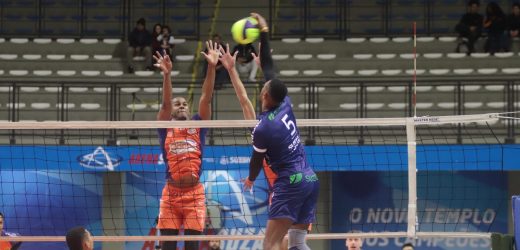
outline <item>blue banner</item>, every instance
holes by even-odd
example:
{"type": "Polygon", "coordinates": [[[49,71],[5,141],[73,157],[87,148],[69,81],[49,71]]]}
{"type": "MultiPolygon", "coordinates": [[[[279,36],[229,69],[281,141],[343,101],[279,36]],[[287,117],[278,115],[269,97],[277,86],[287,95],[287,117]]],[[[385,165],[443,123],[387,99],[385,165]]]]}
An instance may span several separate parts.
{"type": "MultiPolygon", "coordinates": [[[[417,206],[418,232],[508,232],[508,185],[506,172],[490,171],[472,171],[450,172],[441,171],[424,173],[419,171],[417,175],[417,206]]],[[[352,231],[371,232],[384,232],[407,231],[408,193],[407,172],[355,172],[334,172],[332,187],[332,217],[332,232],[341,233],[352,231]]],[[[489,250],[491,246],[490,239],[464,239],[426,238],[412,241],[417,249],[449,249],[464,250],[474,249],[489,250]]],[[[364,246],[368,249],[398,249],[409,240],[402,238],[395,238],[385,239],[365,239],[364,246]]],[[[333,249],[341,249],[345,247],[345,241],[333,241],[333,249]]]]}
{"type": "MultiPolygon", "coordinates": [[[[10,171],[0,170],[0,210],[5,216],[4,230],[26,236],[64,236],[69,229],[76,226],[83,226],[87,228],[95,235],[103,235],[103,231],[101,219],[101,204],[103,192],[103,182],[101,173],[73,173],[69,171],[58,172],[54,171],[10,171]]],[[[24,242],[19,250],[41,249],[64,250],[68,249],[64,242],[24,242]]],[[[100,244],[96,245],[96,249],[101,249],[100,244]]]]}
{"type": "MultiPolygon", "coordinates": [[[[0,147],[0,169],[17,170],[59,170],[86,171],[152,171],[160,172],[164,171],[164,164],[159,146],[17,146],[5,145],[0,147]]],[[[516,170],[520,169],[515,160],[520,149],[520,145],[499,145],[488,144],[484,145],[426,145],[417,147],[417,170],[516,170]]],[[[373,145],[371,146],[305,146],[308,161],[316,171],[407,171],[407,147],[391,145],[373,145]]],[[[247,169],[252,150],[250,146],[205,146],[204,151],[203,166],[204,170],[228,170],[247,169]]]]}

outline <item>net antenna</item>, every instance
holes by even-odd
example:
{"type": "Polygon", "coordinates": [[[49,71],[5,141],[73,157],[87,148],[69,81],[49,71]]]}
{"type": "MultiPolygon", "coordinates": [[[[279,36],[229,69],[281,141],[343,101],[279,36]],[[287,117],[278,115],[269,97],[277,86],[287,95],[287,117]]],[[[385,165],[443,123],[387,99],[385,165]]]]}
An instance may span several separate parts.
{"type": "MultiPolygon", "coordinates": [[[[407,137],[408,163],[408,183],[409,187],[408,198],[409,199],[408,206],[408,219],[407,236],[410,238],[416,237],[417,224],[417,182],[416,178],[417,166],[416,155],[417,149],[415,123],[413,119],[407,119],[406,125],[407,137]]],[[[412,96],[413,118],[417,117],[416,99],[417,99],[416,93],[417,77],[416,73],[417,69],[416,42],[417,35],[416,34],[416,22],[413,22],[413,73],[412,96]]]]}

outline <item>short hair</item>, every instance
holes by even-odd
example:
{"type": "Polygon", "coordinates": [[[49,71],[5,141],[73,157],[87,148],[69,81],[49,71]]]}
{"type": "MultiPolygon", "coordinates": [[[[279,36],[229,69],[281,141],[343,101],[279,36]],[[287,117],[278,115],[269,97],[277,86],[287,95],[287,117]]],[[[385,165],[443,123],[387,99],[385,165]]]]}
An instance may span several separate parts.
{"type": "Polygon", "coordinates": [[[469,0],[467,4],[467,6],[472,6],[470,5],[477,4],[475,5],[480,6],[480,2],[477,0],[469,0]]]}
{"type": "Polygon", "coordinates": [[[137,20],[137,24],[141,24],[141,25],[145,26],[146,22],[144,18],[141,18],[137,20]]]}
{"type": "Polygon", "coordinates": [[[278,103],[282,102],[287,95],[288,90],[284,83],[279,80],[280,79],[275,78],[270,81],[269,88],[268,92],[274,102],[278,103]]]}
{"type": "Polygon", "coordinates": [[[405,243],[402,247],[403,250],[405,247],[410,247],[414,248],[414,245],[411,243],[405,243]]]}
{"type": "Polygon", "coordinates": [[[4,219],[5,219],[4,214],[0,212],[0,217],[4,219]]]}
{"type": "Polygon", "coordinates": [[[75,227],[71,229],[67,232],[66,239],[67,244],[70,250],[82,250],[83,246],[82,247],[83,243],[85,237],[87,233],[86,229],[84,227],[78,226],[80,227],[75,227]]]}
{"type": "Polygon", "coordinates": [[[518,2],[516,2],[512,4],[512,7],[519,7],[520,9],[520,3],[518,2]]]}

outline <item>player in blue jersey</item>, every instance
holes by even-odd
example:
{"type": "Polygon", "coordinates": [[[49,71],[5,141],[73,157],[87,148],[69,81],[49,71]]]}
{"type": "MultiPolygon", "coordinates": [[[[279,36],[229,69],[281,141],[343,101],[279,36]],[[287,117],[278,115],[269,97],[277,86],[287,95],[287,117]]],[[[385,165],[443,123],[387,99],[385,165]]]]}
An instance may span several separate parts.
{"type": "Polygon", "coordinates": [[[273,68],[273,62],[270,52],[268,26],[264,18],[253,12],[252,16],[258,20],[261,32],[260,37],[261,42],[260,55],[261,66],[266,82],[260,94],[262,106],[262,112],[258,117],[259,121],[255,127],[252,134],[254,148],[250,163],[249,175],[244,182],[245,190],[251,189],[263,166],[263,160],[266,159],[277,177],[273,186],[272,203],[269,209],[269,217],[262,249],[279,249],[285,235],[289,233],[289,249],[296,250],[304,250],[309,249],[305,242],[308,226],[314,221],[319,185],[317,177],[312,168],[307,162],[305,152],[302,145],[292,108],[290,99],[287,95],[287,88],[275,75],[273,68]]]}

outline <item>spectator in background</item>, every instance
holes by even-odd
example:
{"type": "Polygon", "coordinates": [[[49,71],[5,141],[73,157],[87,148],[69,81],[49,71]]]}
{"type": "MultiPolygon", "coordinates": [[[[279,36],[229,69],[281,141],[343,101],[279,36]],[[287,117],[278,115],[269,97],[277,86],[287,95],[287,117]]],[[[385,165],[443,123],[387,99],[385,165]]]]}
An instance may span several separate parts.
{"type": "MultiPolygon", "coordinates": [[[[230,80],[229,75],[227,71],[222,65],[220,60],[216,66],[215,83],[214,88],[217,89],[222,89],[224,84],[230,82],[230,80]]],[[[218,44],[223,47],[225,51],[227,47],[222,41],[222,37],[218,34],[214,34],[211,41],[218,44]]],[[[206,75],[207,67],[207,62],[205,62],[203,68],[203,75],[206,75]]],[[[207,54],[207,48],[204,52],[207,54]]]]}
{"type": "MultiPolygon", "coordinates": [[[[0,250],[16,250],[20,247],[21,243],[21,242],[4,241],[0,241],[0,250]]],[[[11,233],[4,231],[4,216],[1,212],[0,215],[0,236],[18,236],[18,234],[12,233],[11,233]]]]}
{"type": "Polygon", "coordinates": [[[475,43],[479,38],[481,36],[483,23],[483,16],[478,13],[480,4],[478,0],[470,0],[467,5],[467,13],[463,15],[461,19],[455,28],[462,40],[457,47],[457,52],[461,52],[462,48],[460,47],[465,46],[468,54],[469,54],[475,51],[475,43]]]}
{"type": "Polygon", "coordinates": [[[402,250],[414,250],[414,245],[411,243],[406,243],[402,246],[402,250]]]}
{"type": "Polygon", "coordinates": [[[157,39],[158,36],[162,34],[162,25],[158,23],[156,25],[155,23],[152,33],[152,51],[154,56],[158,50],[159,52],[161,49],[161,40],[157,39]]]}
{"type": "Polygon", "coordinates": [[[512,10],[510,15],[508,16],[507,21],[507,28],[506,28],[509,39],[509,45],[508,43],[509,48],[511,48],[511,44],[514,38],[518,38],[520,34],[519,35],[520,27],[520,4],[515,2],[512,6],[512,10]]]}
{"type": "Polygon", "coordinates": [[[146,69],[153,70],[152,65],[152,53],[151,49],[152,39],[152,35],[145,27],[146,22],[142,17],[137,21],[135,29],[129,34],[128,38],[129,46],[127,52],[127,58],[128,72],[133,73],[135,69],[133,62],[133,57],[141,56],[145,58],[146,69]]]}
{"type": "MultiPolygon", "coordinates": [[[[347,250],[358,250],[362,249],[363,243],[363,239],[356,237],[346,238],[345,244],[347,248],[347,250]]],[[[354,230],[349,233],[361,233],[360,231],[354,230]]]]}
{"type": "Polygon", "coordinates": [[[488,38],[485,47],[485,51],[494,54],[494,53],[504,51],[506,42],[505,43],[506,18],[504,13],[498,4],[494,2],[489,2],[486,8],[486,18],[484,22],[484,28],[486,28],[488,32],[488,38]]]}
{"type": "Polygon", "coordinates": [[[162,28],[162,33],[156,37],[157,40],[160,44],[160,52],[162,55],[165,50],[168,56],[169,55],[171,59],[172,57],[172,52],[174,45],[174,37],[175,36],[171,35],[171,30],[169,26],[165,25],[162,28]]]}
{"type": "Polygon", "coordinates": [[[211,240],[209,241],[209,245],[208,249],[213,250],[221,250],[220,245],[220,241],[218,240],[211,240]]]}
{"type": "Polygon", "coordinates": [[[253,61],[254,57],[253,54],[257,55],[254,47],[251,43],[246,45],[240,44],[236,45],[233,50],[232,55],[236,52],[238,52],[236,58],[237,62],[236,66],[237,70],[240,75],[247,75],[249,81],[254,82],[257,74],[258,68],[257,64],[253,61]]]}
{"type": "Polygon", "coordinates": [[[76,227],[71,229],[67,232],[66,239],[66,240],[69,250],[92,250],[94,249],[94,245],[93,241],[92,236],[88,230],[87,230],[83,227],[76,227]]]}

